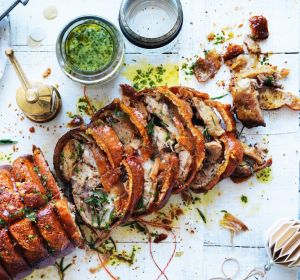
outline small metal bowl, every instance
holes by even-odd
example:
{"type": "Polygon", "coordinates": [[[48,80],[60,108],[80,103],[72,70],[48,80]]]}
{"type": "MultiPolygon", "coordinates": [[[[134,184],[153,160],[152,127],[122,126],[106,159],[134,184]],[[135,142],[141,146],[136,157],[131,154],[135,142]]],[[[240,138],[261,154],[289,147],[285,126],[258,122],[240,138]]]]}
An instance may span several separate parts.
{"type": "Polygon", "coordinates": [[[146,50],[152,50],[152,52],[161,52],[165,51],[169,48],[171,48],[171,44],[180,32],[183,24],[183,12],[180,0],[142,0],[138,1],[134,0],[123,0],[119,12],[119,22],[121,30],[126,38],[133,44],[141,49],[141,51],[146,50]]]}
{"type": "Polygon", "coordinates": [[[56,53],[58,62],[63,72],[70,78],[75,81],[85,85],[100,84],[106,83],[116,77],[120,70],[123,64],[124,57],[125,51],[125,47],[123,39],[120,33],[114,24],[107,20],[103,18],[93,15],[86,15],[74,19],[65,26],[60,33],[57,40],[56,47],[56,53]],[[110,35],[113,41],[113,52],[111,61],[104,67],[98,70],[91,72],[81,70],[75,67],[68,60],[66,52],[66,42],[68,37],[72,30],[81,25],[88,24],[90,23],[97,24],[106,29],[110,35]]]}

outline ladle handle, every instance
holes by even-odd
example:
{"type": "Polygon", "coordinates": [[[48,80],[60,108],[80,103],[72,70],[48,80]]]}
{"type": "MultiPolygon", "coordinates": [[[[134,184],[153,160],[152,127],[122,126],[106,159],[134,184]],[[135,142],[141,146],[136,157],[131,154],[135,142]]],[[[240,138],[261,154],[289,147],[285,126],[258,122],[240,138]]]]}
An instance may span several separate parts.
{"type": "Polygon", "coordinates": [[[25,6],[29,1],[30,0],[16,0],[4,13],[0,15],[0,21],[5,17],[20,3],[21,3],[25,6]]]}
{"type": "Polygon", "coordinates": [[[6,50],[5,53],[9,59],[14,68],[17,75],[25,92],[27,92],[31,87],[31,85],[24,72],[22,68],[16,58],[14,54],[14,53],[13,49],[10,48],[6,50]]]}

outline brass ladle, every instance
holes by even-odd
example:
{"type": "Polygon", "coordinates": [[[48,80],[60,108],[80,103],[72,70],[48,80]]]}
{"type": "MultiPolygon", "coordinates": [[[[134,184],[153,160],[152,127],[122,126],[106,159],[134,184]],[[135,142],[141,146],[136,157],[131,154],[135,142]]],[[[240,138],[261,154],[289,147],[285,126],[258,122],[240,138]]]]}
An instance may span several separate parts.
{"type": "Polygon", "coordinates": [[[5,52],[13,66],[18,77],[21,83],[21,88],[18,88],[16,94],[16,102],[27,118],[35,122],[46,122],[52,120],[56,116],[59,111],[61,107],[61,98],[59,93],[55,87],[44,84],[40,82],[29,82],[24,72],[16,58],[12,49],[7,49],[5,52]]]}

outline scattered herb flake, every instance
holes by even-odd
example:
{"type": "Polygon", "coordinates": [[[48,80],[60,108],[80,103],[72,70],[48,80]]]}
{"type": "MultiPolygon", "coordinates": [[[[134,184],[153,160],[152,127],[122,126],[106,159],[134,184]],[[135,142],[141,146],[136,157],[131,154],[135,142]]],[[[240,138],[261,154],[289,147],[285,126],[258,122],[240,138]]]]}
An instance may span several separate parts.
{"type": "Polygon", "coordinates": [[[243,195],[241,197],[241,201],[246,204],[248,201],[248,200],[247,196],[243,195]]]}
{"type": "Polygon", "coordinates": [[[207,223],[206,218],[202,211],[198,208],[196,208],[196,209],[204,223],[206,224],[207,223]]]}

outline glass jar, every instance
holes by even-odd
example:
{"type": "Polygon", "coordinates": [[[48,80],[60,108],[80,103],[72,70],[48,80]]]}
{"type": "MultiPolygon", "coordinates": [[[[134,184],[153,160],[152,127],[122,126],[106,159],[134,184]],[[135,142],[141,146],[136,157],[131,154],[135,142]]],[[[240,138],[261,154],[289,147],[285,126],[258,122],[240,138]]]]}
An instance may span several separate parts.
{"type": "Polygon", "coordinates": [[[76,18],[70,22],[63,28],[58,37],[56,45],[56,53],[59,64],[62,70],[68,77],[77,82],[87,85],[98,84],[102,84],[111,80],[118,74],[123,64],[124,59],[125,47],[123,39],[120,33],[114,24],[104,18],[92,15],[87,15],[76,18]],[[101,46],[103,40],[98,38],[99,35],[101,36],[106,35],[109,42],[101,46]],[[100,67],[93,69],[88,69],[88,61],[97,65],[100,67]],[[95,32],[101,32],[95,37],[89,33],[91,30],[95,32]],[[95,43],[87,41],[93,39],[97,40],[97,47],[95,50],[95,43]],[[102,51],[100,51],[100,47],[107,47],[108,43],[110,48],[102,51]],[[75,45],[70,47],[70,43],[72,38],[75,45]],[[80,60],[84,63],[83,67],[79,66],[80,60]],[[108,60],[101,65],[103,59],[108,60]],[[83,49],[82,50],[78,50],[78,46],[83,49]],[[77,64],[73,63],[78,59],[77,64]],[[93,49],[85,49],[88,47],[93,49]],[[108,52],[110,56],[106,56],[108,52]],[[71,57],[71,51],[73,52],[71,57]],[[88,57],[92,55],[94,57],[88,57]]]}
{"type": "Polygon", "coordinates": [[[119,15],[119,22],[121,30],[126,38],[137,47],[140,52],[145,53],[160,53],[168,51],[172,47],[172,43],[179,33],[182,27],[183,21],[183,12],[180,0],[123,0],[121,4],[119,15]]]}

